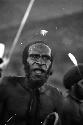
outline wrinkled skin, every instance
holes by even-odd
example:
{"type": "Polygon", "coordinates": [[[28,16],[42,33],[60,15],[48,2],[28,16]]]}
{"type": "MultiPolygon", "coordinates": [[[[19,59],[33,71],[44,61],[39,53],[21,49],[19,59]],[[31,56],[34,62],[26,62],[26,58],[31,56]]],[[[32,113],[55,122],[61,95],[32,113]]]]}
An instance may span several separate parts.
{"type": "Polygon", "coordinates": [[[32,88],[37,87],[41,87],[46,81],[48,77],[50,72],[51,64],[52,63],[51,60],[51,51],[49,47],[45,45],[40,43],[36,43],[29,47],[27,61],[28,71],[25,72],[28,74],[27,76],[30,83],[30,86],[34,87],[32,88]]]}

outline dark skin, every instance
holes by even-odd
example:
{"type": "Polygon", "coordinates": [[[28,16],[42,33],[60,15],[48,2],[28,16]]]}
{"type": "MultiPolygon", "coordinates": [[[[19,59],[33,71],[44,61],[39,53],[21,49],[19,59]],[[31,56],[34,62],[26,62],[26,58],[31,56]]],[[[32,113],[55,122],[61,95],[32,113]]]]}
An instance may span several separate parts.
{"type": "Polygon", "coordinates": [[[15,125],[40,125],[42,121],[43,123],[45,119],[50,113],[51,113],[57,110],[58,113],[61,106],[59,105],[60,103],[61,97],[60,92],[56,89],[58,88],[54,88],[48,85],[44,85],[46,82],[50,74],[51,70],[52,63],[51,54],[51,50],[47,45],[43,44],[32,44],[27,51],[28,55],[26,59],[26,67],[28,67],[26,71],[27,75],[24,77],[16,77],[18,76],[10,77],[11,76],[3,78],[0,85],[0,121],[1,119],[0,123],[5,123],[5,121],[9,120],[11,117],[15,115],[15,125]],[[4,112],[1,110],[4,109],[4,112]],[[4,107],[5,104],[5,109],[4,107]],[[3,118],[3,122],[2,120],[3,118]]]}
{"type": "Polygon", "coordinates": [[[74,66],[75,67],[73,67],[65,74],[63,82],[65,86],[68,90],[68,94],[63,100],[63,107],[62,111],[63,109],[62,116],[62,122],[63,124],[61,125],[66,125],[64,124],[71,125],[83,125],[83,78],[82,80],[83,76],[83,64],[79,64],[81,65],[78,65],[78,68],[74,66]],[[79,73],[80,70],[81,76],[79,73]],[[79,72],[78,70],[79,68],[79,72]]]}
{"type": "MultiPolygon", "coordinates": [[[[41,87],[41,85],[42,85],[46,82],[47,78],[49,75],[48,71],[49,71],[52,61],[51,63],[51,52],[50,48],[49,48],[46,46],[42,47],[44,46],[41,46],[41,44],[36,44],[38,45],[34,45],[31,47],[30,48],[28,52],[27,62],[29,65],[29,72],[30,70],[29,78],[30,82],[29,82],[31,86],[32,82],[34,85],[35,81],[37,85],[37,81],[39,85],[37,86],[36,87],[41,87]],[[42,80],[42,84],[41,82],[42,80]]],[[[34,87],[36,86],[32,85],[32,87],[34,87]]]]}

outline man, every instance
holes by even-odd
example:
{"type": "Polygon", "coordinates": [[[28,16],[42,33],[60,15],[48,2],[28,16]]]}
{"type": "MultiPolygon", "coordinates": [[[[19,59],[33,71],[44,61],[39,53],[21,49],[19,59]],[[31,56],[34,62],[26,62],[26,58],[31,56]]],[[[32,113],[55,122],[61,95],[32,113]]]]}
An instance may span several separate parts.
{"type": "Polygon", "coordinates": [[[70,70],[68,70],[64,76],[63,81],[63,83],[65,87],[68,91],[67,95],[63,100],[62,108],[63,112],[62,113],[62,125],[83,125],[83,64],[79,64],[77,68],[77,66],[72,67],[70,70]]]}
{"type": "MultiPolygon", "coordinates": [[[[61,95],[57,88],[54,88],[48,85],[44,85],[46,82],[48,78],[51,73],[52,62],[53,62],[52,52],[51,48],[41,41],[37,41],[32,43],[31,43],[25,47],[24,51],[23,52],[23,61],[25,73],[26,76],[24,77],[12,76],[14,77],[8,76],[10,77],[4,77],[1,82],[0,87],[0,125],[6,125],[4,124],[13,125],[39,125],[44,123],[46,117],[46,124],[48,124],[47,119],[48,119],[47,116],[53,112],[54,112],[58,112],[59,114],[61,95]],[[42,89],[42,85],[43,87],[45,89],[42,89]]],[[[56,125],[60,124],[58,119],[58,122],[55,122],[56,118],[58,118],[56,114],[54,116],[53,113],[49,119],[52,118],[54,122],[56,125]]]]}

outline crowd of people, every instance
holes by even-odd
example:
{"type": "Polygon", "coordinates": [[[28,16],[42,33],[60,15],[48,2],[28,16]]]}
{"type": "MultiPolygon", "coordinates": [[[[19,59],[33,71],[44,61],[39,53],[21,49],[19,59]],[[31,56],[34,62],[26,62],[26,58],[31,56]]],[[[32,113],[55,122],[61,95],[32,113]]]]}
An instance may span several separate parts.
{"type": "MultiPolygon", "coordinates": [[[[51,74],[52,76],[52,72],[53,56],[52,50],[47,44],[47,43],[41,40],[36,40],[38,41],[31,42],[25,47],[23,52],[22,61],[24,66],[25,76],[5,76],[1,79],[0,88],[0,125],[83,125],[83,78],[82,80],[83,74],[83,63],[78,65],[80,72],[79,74],[78,69],[76,66],[72,67],[69,71],[67,71],[63,78],[63,83],[64,87],[68,90],[66,96],[64,97],[62,93],[57,87],[53,87],[46,83],[46,82],[51,74]]],[[[0,70],[0,71],[2,75],[3,70],[0,70]]]]}

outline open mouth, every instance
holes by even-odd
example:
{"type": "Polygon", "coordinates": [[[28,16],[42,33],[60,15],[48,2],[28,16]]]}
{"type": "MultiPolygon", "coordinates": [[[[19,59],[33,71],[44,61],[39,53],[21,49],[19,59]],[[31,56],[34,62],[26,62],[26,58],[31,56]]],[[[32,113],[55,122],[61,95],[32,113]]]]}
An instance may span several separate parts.
{"type": "Polygon", "coordinates": [[[46,72],[42,69],[34,69],[34,72],[39,75],[43,74],[44,73],[46,72]]]}

